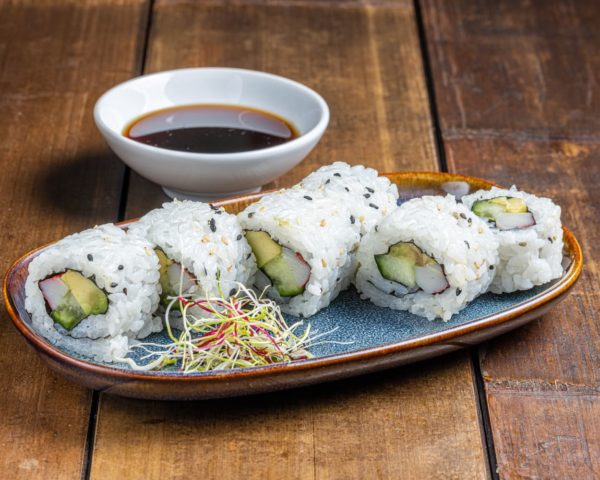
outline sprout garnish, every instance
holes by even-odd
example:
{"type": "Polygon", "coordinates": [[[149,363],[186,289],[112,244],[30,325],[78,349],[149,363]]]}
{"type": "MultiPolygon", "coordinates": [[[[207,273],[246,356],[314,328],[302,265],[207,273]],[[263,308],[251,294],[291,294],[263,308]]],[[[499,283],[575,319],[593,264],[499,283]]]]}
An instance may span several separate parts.
{"type": "Polygon", "coordinates": [[[189,295],[170,296],[170,302],[165,311],[165,327],[171,343],[164,345],[142,341],[131,346],[129,351],[141,350],[146,353],[137,361],[131,358],[121,359],[135,370],[151,370],[169,367],[186,373],[263,366],[275,363],[312,358],[312,354],[306,349],[315,339],[332,332],[327,332],[317,335],[310,335],[310,324],[300,334],[294,333],[303,325],[302,321],[287,325],[277,304],[266,297],[264,291],[259,295],[238,282],[236,292],[227,300],[219,289],[220,297],[193,298],[189,295]],[[180,310],[182,329],[178,334],[172,327],[174,309],[180,310]]]}

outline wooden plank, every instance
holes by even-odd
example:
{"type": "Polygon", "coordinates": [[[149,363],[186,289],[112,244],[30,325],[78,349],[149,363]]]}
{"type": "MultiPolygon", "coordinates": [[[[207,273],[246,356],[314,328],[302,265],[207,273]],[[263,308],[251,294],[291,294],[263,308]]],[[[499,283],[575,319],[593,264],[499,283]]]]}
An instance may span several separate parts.
{"type": "Polygon", "coordinates": [[[296,478],[308,479],[391,478],[413,479],[438,478],[470,479],[486,477],[473,398],[473,387],[464,354],[448,356],[442,363],[435,361],[421,364],[416,368],[407,368],[300,390],[236,399],[207,401],[200,403],[152,403],[109,396],[102,396],[93,464],[92,478],[189,478],[190,472],[199,471],[205,479],[230,478],[267,479],[296,478]]]}
{"type": "MultiPolygon", "coordinates": [[[[0,218],[0,269],[4,272],[15,257],[34,247],[95,224],[114,220],[118,209],[123,168],[108,152],[93,123],[92,111],[95,100],[103,90],[134,73],[140,53],[139,35],[144,17],[144,3],[140,1],[122,2],[108,1],[85,4],[72,1],[55,1],[45,5],[29,2],[1,2],[0,7],[0,117],[2,172],[0,176],[0,208],[4,213],[0,218]]],[[[59,379],[41,363],[16,332],[2,308],[0,327],[0,383],[2,387],[0,398],[0,478],[76,478],[81,474],[90,406],[91,392],[59,379]]]]}
{"type": "Polygon", "coordinates": [[[597,59],[593,51],[594,39],[599,38],[593,23],[600,20],[600,10],[594,2],[551,2],[553,6],[534,2],[518,10],[498,8],[497,2],[456,2],[449,4],[432,0],[423,3],[447,162],[452,171],[486,177],[505,185],[517,184],[523,189],[551,197],[563,207],[563,222],[574,230],[583,247],[587,262],[582,277],[570,297],[560,306],[529,326],[494,341],[481,350],[481,367],[486,387],[500,475],[507,478],[521,477],[540,478],[550,472],[557,478],[589,478],[598,471],[597,454],[600,444],[596,418],[597,412],[600,344],[597,317],[600,307],[598,262],[593,249],[600,239],[598,230],[599,204],[597,180],[600,176],[600,138],[595,131],[600,105],[594,95],[593,73],[597,59]]]}
{"type": "MultiPolygon", "coordinates": [[[[153,404],[102,396],[92,470],[92,478],[182,478],[197,470],[206,478],[485,478],[486,462],[477,415],[477,405],[468,355],[462,353],[444,360],[339,383],[250,398],[189,404],[153,404]]],[[[330,104],[333,119],[327,134],[312,156],[277,183],[288,186],[319,165],[340,158],[386,170],[436,168],[430,121],[412,4],[384,2],[372,7],[359,2],[241,2],[171,3],[159,1],[156,6],[149,50],[150,71],[184,66],[223,65],[266,70],[300,80],[321,92],[330,104]]],[[[133,178],[129,191],[128,216],[137,216],[158,205],[162,199],[157,190],[133,178]]]]}
{"type": "MultiPolygon", "coordinates": [[[[431,126],[420,56],[410,3],[401,2],[390,8],[368,6],[355,2],[341,2],[338,8],[331,4],[272,5],[243,2],[227,7],[217,2],[207,2],[200,8],[192,2],[180,2],[175,5],[159,1],[157,5],[146,72],[185,67],[220,66],[256,69],[285,76],[301,82],[318,91],[329,104],[331,112],[330,125],[317,149],[297,167],[266,188],[276,188],[292,185],[320,165],[342,159],[350,163],[369,163],[383,171],[408,170],[412,169],[431,170],[437,167],[431,135],[431,126]]],[[[158,187],[134,174],[130,185],[128,216],[138,216],[168,200],[158,187]]]]}
{"type": "Polygon", "coordinates": [[[516,1],[503,2],[483,1],[477,2],[461,1],[449,3],[439,0],[423,0],[427,27],[427,39],[429,43],[441,123],[446,135],[458,129],[464,133],[469,130],[512,133],[526,131],[531,135],[543,136],[562,135],[598,138],[597,133],[600,122],[596,114],[600,108],[600,96],[596,94],[596,73],[600,68],[600,59],[596,52],[600,34],[597,29],[598,5],[594,0],[572,2],[560,0],[535,0],[526,4],[516,1]]]}
{"type": "Polygon", "coordinates": [[[548,385],[544,391],[524,391],[523,385],[519,385],[516,391],[511,391],[504,385],[497,391],[493,386],[488,386],[490,407],[493,422],[502,422],[500,415],[510,415],[514,418],[523,418],[523,422],[516,422],[512,428],[503,428],[495,431],[495,439],[498,450],[498,462],[501,466],[500,471],[501,478],[549,478],[566,479],[583,478],[587,479],[598,478],[600,470],[600,399],[596,389],[559,385],[548,385]]]}

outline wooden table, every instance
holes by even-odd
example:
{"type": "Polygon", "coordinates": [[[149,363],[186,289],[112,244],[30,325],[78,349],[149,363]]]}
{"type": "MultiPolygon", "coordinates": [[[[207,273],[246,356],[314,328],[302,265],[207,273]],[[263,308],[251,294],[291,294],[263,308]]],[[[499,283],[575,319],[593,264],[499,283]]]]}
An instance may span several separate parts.
{"type": "Polygon", "coordinates": [[[299,80],[320,92],[331,106],[331,125],[314,154],[275,184],[287,187],[321,164],[339,159],[370,165],[383,171],[440,169],[479,176],[551,196],[563,206],[563,219],[580,239],[588,259],[581,280],[569,298],[549,314],[526,327],[473,350],[361,378],[287,392],[238,399],[180,404],[138,401],[102,395],[65,382],[39,363],[3,314],[0,329],[0,478],[199,478],[206,479],[537,478],[586,479],[600,476],[600,339],[599,335],[600,267],[593,248],[600,239],[600,88],[600,4],[593,0],[564,1],[320,0],[169,0],[20,1],[0,0],[0,208],[1,268],[26,250],[86,227],[139,215],[167,200],[158,188],[128,171],[108,149],[93,125],[92,110],[96,98],[112,85],[142,73],[189,66],[232,66],[264,70],[299,80]]]}

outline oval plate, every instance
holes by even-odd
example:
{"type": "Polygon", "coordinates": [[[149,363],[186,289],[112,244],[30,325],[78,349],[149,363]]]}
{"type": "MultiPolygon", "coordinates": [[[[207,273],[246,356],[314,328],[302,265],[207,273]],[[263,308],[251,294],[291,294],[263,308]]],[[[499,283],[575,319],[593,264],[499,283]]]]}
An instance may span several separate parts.
{"type": "MultiPolygon", "coordinates": [[[[50,344],[31,328],[31,320],[24,307],[24,286],[30,261],[47,246],[30,252],[15,262],[6,274],[3,292],[5,304],[15,326],[50,368],[76,383],[108,393],[139,398],[173,400],[186,400],[245,395],[295,387],[344,378],[393,367],[440,355],[481,342],[520,326],[542,315],[563,299],[580,275],[583,259],[580,246],[571,232],[564,227],[566,271],[560,279],[528,291],[502,295],[484,294],[448,322],[429,321],[411,314],[374,306],[370,302],[361,300],[354,288],[344,292],[327,308],[307,320],[319,332],[337,329],[327,336],[327,340],[351,342],[346,344],[332,343],[318,345],[310,349],[316,358],[269,366],[216,372],[188,374],[176,372],[135,372],[125,365],[103,364],[73,355],[50,344]]],[[[427,194],[444,194],[445,183],[451,181],[466,182],[471,190],[490,188],[493,184],[478,178],[442,173],[407,173],[386,174],[399,188],[401,201],[427,194]]],[[[235,214],[265,194],[257,194],[214,203],[235,214]]]]}

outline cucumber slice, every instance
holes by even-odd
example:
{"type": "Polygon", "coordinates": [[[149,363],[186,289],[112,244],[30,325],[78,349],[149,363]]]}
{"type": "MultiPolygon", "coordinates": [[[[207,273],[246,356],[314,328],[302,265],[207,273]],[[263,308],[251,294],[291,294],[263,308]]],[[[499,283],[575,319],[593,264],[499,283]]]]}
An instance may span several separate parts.
{"type": "Polygon", "coordinates": [[[375,261],[381,275],[386,279],[400,284],[408,289],[408,294],[420,289],[429,294],[442,293],[449,285],[444,274],[442,267],[431,257],[422,252],[421,249],[411,242],[400,242],[390,247],[388,253],[384,254],[375,255],[375,261]]]}
{"type": "Polygon", "coordinates": [[[471,209],[477,216],[494,221],[499,214],[505,213],[505,210],[504,206],[492,203],[487,200],[479,200],[474,203],[471,209]]]}
{"type": "Polygon", "coordinates": [[[280,255],[266,263],[261,269],[269,278],[281,297],[292,297],[303,293],[307,282],[310,276],[310,266],[306,263],[301,255],[287,248],[282,248],[280,255]]]}
{"type": "Polygon", "coordinates": [[[71,292],[69,292],[62,300],[59,306],[52,311],[50,315],[53,320],[67,330],[71,330],[81,322],[81,321],[88,316],[81,307],[71,292]]]}
{"type": "Polygon", "coordinates": [[[415,263],[409,258],[398,257],[390,254],[382,254],[380,255],[375,255],[375,261],[382,276],[388,280],[399,283],[406,287],[408,289],[416,288],[415,263]]]}

